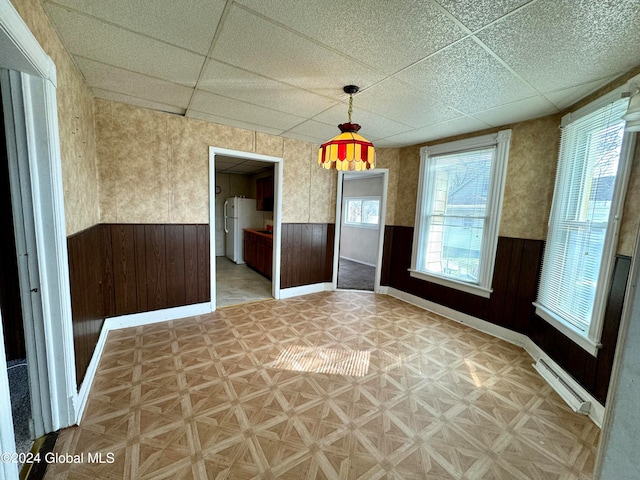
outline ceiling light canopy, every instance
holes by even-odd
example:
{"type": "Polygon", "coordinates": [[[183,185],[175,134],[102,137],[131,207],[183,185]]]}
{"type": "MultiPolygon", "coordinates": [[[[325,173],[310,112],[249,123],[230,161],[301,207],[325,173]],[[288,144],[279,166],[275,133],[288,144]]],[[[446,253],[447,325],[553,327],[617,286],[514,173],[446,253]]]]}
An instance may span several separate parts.
{"type": "Polygon", "coordinates": [[[362,171],[375,168],[375,150],[372,143],[357,133],[361,128],[359,124],[351,123],[352,105],[353,95],[359,91],[359,87],[352,85],[348,85],[343,88],[344,92],[349,94],[348,122],[338,125],[341,132],[340,134],[320,146],[318,154],[318,164],[324,168],[329,169],[333,168],[344,171],[362,171]]]}

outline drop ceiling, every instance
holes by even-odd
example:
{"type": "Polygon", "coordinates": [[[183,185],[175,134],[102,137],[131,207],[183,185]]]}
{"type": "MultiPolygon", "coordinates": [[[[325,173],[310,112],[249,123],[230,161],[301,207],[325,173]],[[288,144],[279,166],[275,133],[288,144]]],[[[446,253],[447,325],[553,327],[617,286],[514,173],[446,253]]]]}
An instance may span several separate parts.
{"type": "Polygon", "coordinates": [[[356,83],[361,90],[354,98],[353,121],[362,124],[361,133],[380,147],[399,147],[556,113],[640,64],[640,0],[420,0],[318,0],[312,1],[290,0],[102,0],[43,0],[44,8],[96,97],[320,144],[338,133],[337,125],[346,121],[348,99],[341,87],[356,83]]]}
{"type": "Polygon", "coordinates": [[[217,173],[235,174],[242,175],[252,175],[267,172],[273,172],[273,164],[266,162],[247,159],[234,157],[229,157],[220,155],[216,155],[215,164],[215,169],[217,173]]]}

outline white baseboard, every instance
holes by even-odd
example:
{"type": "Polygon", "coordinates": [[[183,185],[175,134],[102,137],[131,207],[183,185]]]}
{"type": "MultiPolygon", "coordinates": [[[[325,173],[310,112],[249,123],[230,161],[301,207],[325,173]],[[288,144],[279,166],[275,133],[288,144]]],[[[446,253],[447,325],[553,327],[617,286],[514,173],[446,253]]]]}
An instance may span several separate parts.
{"type": "Polygon", "coordinates": [[[77,400],[78,401],[76,413],[76,423],[79,424],[82,419],[87,402],[89,394],[97,369],[101,357],[105,346],[109,330],[106,327],[106,320],[102,328],[91,359],[86,371],[84,378],[79,390],[77,400]]]}
{"type": "MultiPolygon", "coordinates": [[[[496,325],[492,323],[424,299],[391,287],[384,286],[379,289],[378,293],[388,295],[468,326],[523,348],[532,358],[536,362],[541,358],[555,370],[569,386],[592,404],[588,416],[598,427],[602,427],[605,409],[590,393],[579,384],[526,335],[496,325]]],[[[213,312],[212,303],[205,303],[109,318],[105,320],[100,335],[80,389],[78,395],[77,424],[81,421],[86,405],[90,389],[102,354],[104,349],[109,331],[188,317],[213,312]]],[[[333,290],[333,285],[328,282],[289,288],[280,290],[280,298],[284,299],[314,293],[333,290]]]]}
{"type": "Polygon", "coordinates": [[[213,311],[211,302],[197,304],[126,315],[115,317],[105,319],[94,351],[78,393],[78,397],[76,415],[76,423],[80,423],[85,410],[90,390],[107,340],[108,334],[111,330],[133,327],[194,316],[212,312],[213,311]]]}
{"type": "Polygon", "coordinates": [[[426,310],[428,310],[460,323],[467,325],[475,329],[504,340],[515,345],[522,347],[528,338],[522,334],[489,322],[427,300],[388,286],[388,295],[389,295],[417,306],[426,310]]]}
{"type": "Polygon", "coordinates": [[[288,288],[280,290],[280,298],[283,299],[304,295],[326,291],[332,291],[333,287],[332,283],[319,283],[288,288]]]}
{"type": "Polygon", "coordinates": [[[565,383],[586,400],[590,402],[589,418],[601,429],[605,410],[605,407],[599,402],[548,355],[529,338],[525,335],[463,313],[391,287],[386,287],[389,295],[417,306],[424,309],[441,315],[454,321],[461,323],[488,334],[502,339],[522,348],[530,355],[535,362],[542,359],[556,371],[565,383]]]}
{"type": "Polygon", "coordinates": [[[105,324],[109,331],[119,329],[145,325],[172,320],[210,313],[214,310],[210,302],[203,303],[183,306],[119,316],[106,319],[105,324]]]}

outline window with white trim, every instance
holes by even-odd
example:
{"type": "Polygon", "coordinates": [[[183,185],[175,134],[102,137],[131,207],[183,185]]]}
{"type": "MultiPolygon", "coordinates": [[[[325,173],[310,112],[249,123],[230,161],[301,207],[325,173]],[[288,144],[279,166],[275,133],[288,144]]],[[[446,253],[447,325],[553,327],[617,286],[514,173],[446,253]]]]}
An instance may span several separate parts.
{"type": "Polygon", "coordinates": [[[587,108],[563,118],[561,140],[555,186],[536,307],[536,313],[595,356],[599,345],[607,291],[614,259],[619,219],[626,182],[628,161],[626,152],[623,116],[629,99],[620,99],[608,102],[603,106],[587,108]]]}
{"type": "Polygon", "coordinates": [[[511,130],[505,130],[498,133],[422,148],[421,157],[420,178],[414,235],[411,272],[412,276],[486,297],[490,295],[509,147],[511,130]]]}
{"type": "Polygon", "coordinates": [[[344,224],[350,226],[375,227],[379,226],[380,208],[380,197],[350,197],[345,198],[344,219],[344,224]]]}

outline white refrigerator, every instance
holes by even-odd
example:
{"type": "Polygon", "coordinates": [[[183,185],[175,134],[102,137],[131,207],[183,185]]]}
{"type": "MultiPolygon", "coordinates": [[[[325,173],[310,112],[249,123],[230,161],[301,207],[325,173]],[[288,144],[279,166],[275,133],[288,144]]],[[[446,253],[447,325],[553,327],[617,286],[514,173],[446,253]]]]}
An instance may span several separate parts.
{"type": "Polygon", "coordinates": [[[248,198],[240,197],[235,196],[226,200],[224,204],[224,229],[226,237],[226,256],[231,260],[237,264],[245,264],[243,256],[243,229],[248,228],[260,229],[263,228],[263,212],[256,210],[256,200],[248,198]]]}

